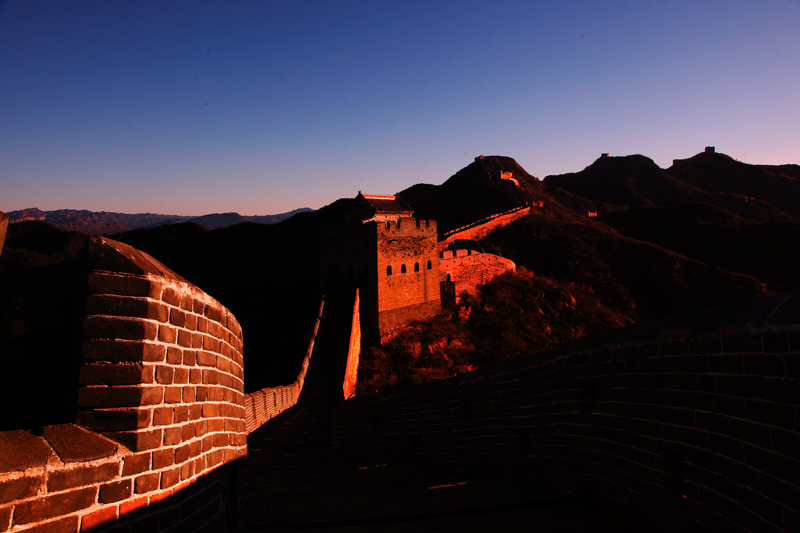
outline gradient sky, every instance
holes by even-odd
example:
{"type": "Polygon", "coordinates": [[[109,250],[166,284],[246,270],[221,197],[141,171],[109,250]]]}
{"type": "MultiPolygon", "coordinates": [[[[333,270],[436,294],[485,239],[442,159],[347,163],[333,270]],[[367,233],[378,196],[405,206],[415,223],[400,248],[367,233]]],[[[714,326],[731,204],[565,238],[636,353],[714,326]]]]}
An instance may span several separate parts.
{"type": "Polygon", "coordinates": [[[391,194],[416,183],[441,183],[481,154],[511,156],[536,177],[583,170],[605,151],[613,155],[644,154],[666,169],[674,158],[688,158],[709,145],[743,162],[769,164],[800,163],[800,0],[648,1],[306,1],[0,0],[0,210],[63,208],[190,215],[234,211],[244,215],[271,214],[306,206],[315,208],[357,193],[391,194]]]}

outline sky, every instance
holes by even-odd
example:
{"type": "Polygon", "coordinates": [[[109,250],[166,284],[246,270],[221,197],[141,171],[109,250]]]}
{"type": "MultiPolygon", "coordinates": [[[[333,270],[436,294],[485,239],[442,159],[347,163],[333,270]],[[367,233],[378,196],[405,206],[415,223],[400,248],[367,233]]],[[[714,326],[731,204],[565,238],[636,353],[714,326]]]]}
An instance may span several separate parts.
{"type": "Polygon", "coordinates": [[[356,193],[392,194],[417,183],[439,184],[481,155],[509,155],[536,177],[580,171],[605,152],[614,155],[644,154],[666,169],[674,159],[691,157],[710,145],[742,162],[765,164],[800,163],[800,0],[476,1],[408,1],[0,0],[0,211],[30,208],[194,215],[235,211],[245,216],[280,213],[301,207],[317,208],[356,193]]]}

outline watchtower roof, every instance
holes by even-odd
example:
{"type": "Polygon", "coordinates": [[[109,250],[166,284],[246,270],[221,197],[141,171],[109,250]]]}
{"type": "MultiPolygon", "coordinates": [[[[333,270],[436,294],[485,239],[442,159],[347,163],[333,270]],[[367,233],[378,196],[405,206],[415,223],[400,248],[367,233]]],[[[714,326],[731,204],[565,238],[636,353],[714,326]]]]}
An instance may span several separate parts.
{"type": "Polygon", "coordinates": [[[349,215],[358,218],[363,221],[374,220],[382,220],[386,218],[412,217],[414,213],[414,209],[399,195],[367,195],[359,193],[351,205],[347,210],[349,215]]]}
{"type": "Polygon", "coordinates": [[[360,195],[375,211],[376,214],[406,214],[413,215],[413,209],[407,202],[397,195],[360,195]]]}

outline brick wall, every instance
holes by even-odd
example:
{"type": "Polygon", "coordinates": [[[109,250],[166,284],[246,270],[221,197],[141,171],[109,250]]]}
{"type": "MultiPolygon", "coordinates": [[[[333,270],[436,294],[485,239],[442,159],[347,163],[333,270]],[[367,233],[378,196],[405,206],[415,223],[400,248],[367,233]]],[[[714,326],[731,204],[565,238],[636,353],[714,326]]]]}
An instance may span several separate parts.
{"type": "Polygon", "coordinates": [[[440,265],[441,278],[445,279],[449,275],[451,280],[454,284],[456,299],[462,292],[474,293],[479,285],[486,284],[496,277],[506,272],[515,271],[516,267],[515,262],[497,255],[478,252],[472,250],[460,249],[441,252],[440,265]]]}
{"type": "Polygon", "coordinates": [[[348,401],[334,411],[334,448],[341,459],[386,461],[413,458],[461,469],[506,468],[540,478],[554,487],[574,493],[607,517],[640,530],[688,531],[800,531],[800,292],[763,299],[747,307],[699,314],[670,322],[621,330],[600,339],[575,343],[558,351],[522,358],[448,380],[348,401]]]}
{"type": "Polygon", "coordinates": [[[516,220],[529,214],[532,208],[528,207],[519,207],[506,212],[497,214],[464,227],[453,230],[445,234],[443,239],[437,243],[437,249],[440,253],[445,250],[454,240],[479,240],[485,237],[497,229],[503,227],[516,220]]]}
{"type": "Polygon", "coordinates": [[[292,384],[281,386],[265,388],[245,395],[245,421],[247,434],[251,433],[282,412],[296,404],[302,391],[316,341],[325,307],[324,297],[321,302],[309,345],[297,378],[292,384]]]}
{"type": "Polygon", "coordinates": [[[228,503],[221,467],[246,455],[242,358],[242,333],[237,321],[221,304],[142,252],[107,238],[93,237],[89,243],[90,270],[87,277],[88,293],[85,304],[77,424],[45,427],[41,436],[22,431],[3,432],[0,441],[0,531],[83,531],[96,528],[141,531],[204,530],[217,532],[228,503]]]}
{"type": "Polygon", "coordinates": [[[437,226],[435,221],[417,220],[413,218],[403,218],[395,222],[379,223],[375,225],[377,233],[377,296],[378,324],[382,338],[392,329],[407,323],[411,320],[420,320],[430,317],[440,309],[439,258],[436,250],[437,226]]]}

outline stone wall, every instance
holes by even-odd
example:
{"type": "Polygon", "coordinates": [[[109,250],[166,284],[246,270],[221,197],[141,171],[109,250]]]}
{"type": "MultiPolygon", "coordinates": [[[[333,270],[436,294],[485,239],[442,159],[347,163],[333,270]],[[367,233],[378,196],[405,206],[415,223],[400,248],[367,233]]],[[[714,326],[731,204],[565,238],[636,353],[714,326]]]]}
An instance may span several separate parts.
{"type": "Polygon", "coordinates": [[[1,255],[4,244],[9,220],[9,216],[5,213],[0,211],[0,253],[1,255]]]}
{"type": "Polygon", "coordinates": [[[507,468],[542,479],[553,487],[573,493],[606,517],[639,530],[674,531],[800,531],[800,327],[800,293],[792,293],[661,323],[623,329],[598,338],[580,341],[551,352],[518,359],[448,380],[350,400],[334,410],[333,438],[339,459],[382,462],[413,459],[466,470],[507,468]]]}
{"type": "Polygon", "coordinates": [[[448,250],[440,253],[440,275],[443,280],[449,278],[454,285],[455,294],[457,302],[462,292],[475,293],[478,286],[488,283],[496,277],[506,272],[512,272],[516,270],[515,262],[497,255],[478,252],[473,250],[461,249],[458,250],[448,250]]]}
{"type": "Polygon", "coordinates": [[[236,319],[221,304],[142,252],[110,239],[93,236],[88,245],[90,264],[83,330],[77,424],[44,427],[41,436],[20,430],[0,433],[0,531],[83,531],[95,528],[141,531],[219,531],[226,512],[237,506],[225,485],[222,467],[246,455],[242,358],[242,332],[236,319]]]}
{"type": "Polygon", "coordinates": [[[309,345],[297,378],[292,384],[281,386],[265,388],[245,395],[245,422],[247,435],[251,433],[276,416],[297,403],[303,388],[318,334],[325,306],[324,297],[321,302],[309,345]]]}
{"type": "Polygon", "coordinates": [[[355,396],[356,392],[358,372],[361,350],[360,300],[359,290],[356,289],[352,315],[347,358],[343,386],[343,395],[344,399],[349,399],[355,396]]]}
{"type": "Polygon", "coordinates": [[[531,207],[519,207],[503,213],[496,214],[471,224],[451,231],[445,234],[442,239],[437,243],[437,250],[442,253],[454,240],[479,240],[490,234],[498,228],[503,227],[516,220],[530,214],[531,207]]]}
{"type": "Polygon", "coordinates": [[[417,220],[413,218],[404,218],[394,222],[378,223],[376,227],[377,237],[377,291],[378,323],[381,335],[384,336],[393,329],[406,324],[411,320],[420,320],[430,317],[439,310],[440,305],[438,252],[436,248],[437,228],[435,221],[417,220]]]}

